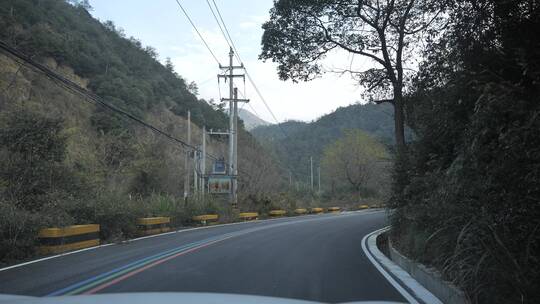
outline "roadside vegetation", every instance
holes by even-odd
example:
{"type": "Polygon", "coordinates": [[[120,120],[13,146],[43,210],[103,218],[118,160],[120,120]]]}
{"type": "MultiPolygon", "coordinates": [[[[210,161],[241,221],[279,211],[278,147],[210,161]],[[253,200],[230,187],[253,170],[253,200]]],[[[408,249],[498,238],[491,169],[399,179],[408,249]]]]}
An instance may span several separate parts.
{"type": "Polygon", "coordinates": [[[270,20],[265,24],[261,57],[278,63],[278,74],[283,80],[308,81],[325,72],[322,62],[326,54],[337,49],[372,60],[374,67],[366,70],[346,70],[365,87],[366,99],[376,103],[389,103],[393,104],[395,125],[395,148],[389,149],[394,160],[391,196],[388,200],[392,226],[391,241],[406,255],[439,270],[445,278],[463,289],[472,303],[538,303],[540,299],[540,199],[540,102],[540,5],[539,1],[469,0],[431,1],[295,1],[277,0],[270,14],[270,20]],[[404,139],[404,124],[412,129],[414,136],[409,143],[404,139]]]}
{"type": "MultiPolygon", "coordinates": [[[[185,172],[189,169],[184,164],[186,150],[164,138],[67,90],[42,74],[2,53],[0,57],[0,192],[0,264],[34,256],[37,233],[41,228],[90,223],[101,224],[101,240],[114,241],[132,237],[136,232],[136,218],[168,215],[175,227],[190,225],[192,216],[207,213],[218,213],[223,221],[233,220],[227,199],[219,196],[189,197],[187,201],[183,198],[185,172]]],[[[156,51],[124,33],[110,22],[102,23],[90,17],[86,1],[47,1],[18,0],[0,2],[0,39],[70,80],[100,96],[103,100],[132,114],[178,138],[185,138],[187,129],[186,114],[191,111],[193,145],[201,145],[202,128],[226,129],[228,119],[221,105],[198,98],[196,84],[187,81],[174,71],[169,60],[159,63],[156,51]]],[[[239,137],[239,155],[242,159],[241,194],[238,207],[243,211],[263,211],[273,206],[286,206],[288,196],[279,192],[285,180],[278,165],[243,128],[239,137]]],[[[218,138],[209,138],[207,144],[208,153],[225,156],[226,140],[218,138]]],[[[207,168],[212,166],[208,159],[207,168]]]]}

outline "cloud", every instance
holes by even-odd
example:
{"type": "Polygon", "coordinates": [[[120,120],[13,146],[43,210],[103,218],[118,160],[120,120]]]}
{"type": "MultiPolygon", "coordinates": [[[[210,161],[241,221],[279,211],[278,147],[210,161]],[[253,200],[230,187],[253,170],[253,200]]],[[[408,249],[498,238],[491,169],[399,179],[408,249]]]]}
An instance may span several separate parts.
{"type": "MultiPolygon", "coordinates": [[[[332,111],[338,107],[351,104],[360,100],[361,90],[349,74],[328,73],[319,78],[309,82],[294,83],[290,81],[285,82],[278,79],[275,63],[258,61],[258,55],[260,51],[258,41],[262,32],[260,25],[267,16],[252,16],[237,25],[237,32],[233,28],[229,28],[248,71],[256,83],[266,102],[280,122],[289,119],[304,120],[312,120],[332,111]]],[[[200,98],[216,100],[220,97],[228,97],[228,86],[221,79],[221,88],[218,87],[217,76],[220,71],[217,64],[198,36],[196,32],[192,31],[192,39],[187,43],[181,46],[174,46],[168,47],[175,52],[171,59],[177,72],[188,80],[198,82],[200,98]]],[[[370,62],[360,57],[355,57],[344,51],[336,51],[330,53],[323,62],[325,70],[334,71],[351,68],[358,70],[371,66],[370,62]]],[[[199,27],[199,31],[220,62],[224,65],[228,63],[229,47],[218,27],[199,27]]],[[[235,83],[241,92],[246,92],[246,98],[251,99],[251,105],[262,118],[268,121],[275,122],[272,116],[247,79],[244,88],[244,81],[235,78],[235,83]]]]}

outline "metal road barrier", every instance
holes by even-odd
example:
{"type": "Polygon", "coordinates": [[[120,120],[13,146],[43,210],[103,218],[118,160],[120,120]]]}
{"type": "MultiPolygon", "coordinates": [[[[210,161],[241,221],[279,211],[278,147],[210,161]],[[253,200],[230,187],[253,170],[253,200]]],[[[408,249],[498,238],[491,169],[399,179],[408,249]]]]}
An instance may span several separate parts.
{"type": "Polygon", "coordinates": [[[316,208],[311,208],[311,213],[318,214],[323,213],[324,211],[324,209],[323,208],[315,207],[316,208]]]}
{"type": "Polygon", "coordinates": [[[284,210],[272,210],[270,211],[269,212],[269,216],[274,217],[278,217],[282,216],[286,214],[286,211],[284,210]]]}
{"type": "Polygon", "coordinates": [[[200,224],[205,225],[209,222],[214,222],[218,220],[219,218],[220,217],[216,214],[207,214],[203,215],[193,216],[192,219],[195,222],[199,222],[200,224]]]}
{"type": "Polygon", "coordinates": [[[98,224],[89,224],[87,225],[75,225],[62,228],[44,228],[39,231],[38,237],[40,245],[37,251],[41,254],[61,253],[67,251],[80,249],[99,245],[100,243],[99,235],[100,227],[98,224]]]}
{"type": "Polygon", "coordinates": [[[244,213],[239,213],[239,219],[242,220],[246,221],[250,220],[254,220],[258,219],[259,214],[257,213],[259,212],[242,212],[244,213]]]}
{"type": "Polygon", "coordinates": [[[137,229],[139,235],[151,235],[170,231],[170,217],[152,217],[148,218],[137,218],[137,229]]]}
{"type": "Polygon", "coordinates": [[[359,210],[368,209],[370,208],[369,205],[363,204],[361,205],[359,205],[358,208],[359,210]]]}
{"type": "Polygon", "coordinates": [[[303,208],[297,208],[299,209],[295,209],[294,212],[295,214],[300,215],[305,214],[307,213],[307,209],[303,208]]]}
{"type": "Polygon", "coordinates": [[[328,207],[328,211],[330,212],[334,212],[333,213],[341,211],[341,207],[333,206],[335,207],[328,207]]]}

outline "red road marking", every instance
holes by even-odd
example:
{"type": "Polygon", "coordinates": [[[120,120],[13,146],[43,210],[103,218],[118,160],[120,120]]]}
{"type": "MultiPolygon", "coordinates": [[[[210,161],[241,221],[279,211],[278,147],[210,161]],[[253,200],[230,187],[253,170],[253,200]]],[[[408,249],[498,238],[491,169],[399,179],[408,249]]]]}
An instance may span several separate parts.
{"type": "Polygon", "coordinates": [[[93,294],[108,287],[124,280],[135,275],[136,274],[165,262],[172,259],[197,250],[208,246],[227,239],[232,237],[228,237],[226,238],[207,243],[187,250],[160,260],[154,262],[141,268],[135,270],[113,280],[105,283],[83,293],[84,294],[93,294]]]}

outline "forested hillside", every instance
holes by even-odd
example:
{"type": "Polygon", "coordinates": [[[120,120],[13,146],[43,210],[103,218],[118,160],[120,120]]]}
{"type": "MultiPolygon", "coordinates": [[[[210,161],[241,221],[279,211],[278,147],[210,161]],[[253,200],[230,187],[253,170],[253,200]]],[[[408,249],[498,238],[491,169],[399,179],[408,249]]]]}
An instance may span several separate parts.
{"type": "MultiPolygon", "coordinates": [[[[185,116],[188,108],[192,113],[192,120],[198,125],[206,124],[210,128],[225,128],[227,120],[224,114],[214,110],[209,104],[197,98],[181,76],[175,74],[170,63],[163,65],[158,61],[156,50],[149,46],[144,46],[134,37],[128,37],[111,22],[100,23],[87,12],[84,2],[72,1],[73,5],[66,1],[44,1],[20,0],[18,1],[3,1],[0,5],[0,38],[20,51],[35,58],[54,58],[58,64],[71,67],[75,74],[88,80],[87,87],[110,103],[127,108],[134,114],[143,115],[146,111],[159,106],[169,109],[176,115],[185,116]]],[[[113,129],[115,124],[113,119],[96,111],[93,115],[93,121],[101,121],[113,129]]]]}
{"type": "MultiPolygon", "coordinates": [[[[116,114],[69,90],[62,85],[3,51],[0,55],[0,234],[0,262],[32,256],[38,228],[98,222],[101,226],[101,238],[107,240],[120,239],[134,235],[136,218],[143,216],[172,216],[174,225],[183,225],[195,214],[203,212],[218,212],[227,220],[228,205],[222,197],[206,196],[205,201],[191,196],[186,203],[183,198],[185,173],[193,175],[193,165],[185,166],[186,149],[123,115],[116,114]]],[[[187,125],[186,114],[191,111],[192,145],[201,145],[201,127],[226,129],[228,118],[220,108],[196,97],[196,84],[187,84],[168,61],[162,65],[154,49],[144,46],[133,37],[128,38],[110,22],[101,23],[92,18],[84,1],[30,0],[14,0],[0,2],[0,39],[48,68],[94,93],[104,101],[134,116],[179,139],[186,140],[187,125]]],[[[257,210],[284,202],[275,197],[283,180],[278,167],[248,132],[240,130],[238,156],[242,158],[239,207],[257,210]]],[[[208,153],[216,157],[226,156],[226,141],[219,138],[209,138],[207,143],[208,153]]],[[[212,165],[207,159],[207,169],[212,165]]]]}
{"type": "MultiPolygon", "coordinates": [[[[342,137],[346,130],[362,130],[385,145],[391,150],[393,141],[393,130],[394,126],[392,106],[387,104],[355,104],[350,106],[339,108],[335,111],[309,123],[294,121],[289,121],[276,125],[260,127],[251,131],[261,144],[266,145],[275,152],[276,157],[286,166],[294,169],[298,174],[298,178],[304,178],[300,181],[305,183],[309,174],[309,163],[312,156],[317,167],[319,163],[325,147],[342,137]]],[[[409,130],[407,134],[409,138],[413,135],[409,130]]]]}
{"type": "Polygon", "coordinates": [[[257,127],[262,126],[270,125],[270,123],[262,119],[256,115],[245,109],[241,108],[238,111],[239,118],[241,119],[246,130],[251,130],[257,127]]]}

